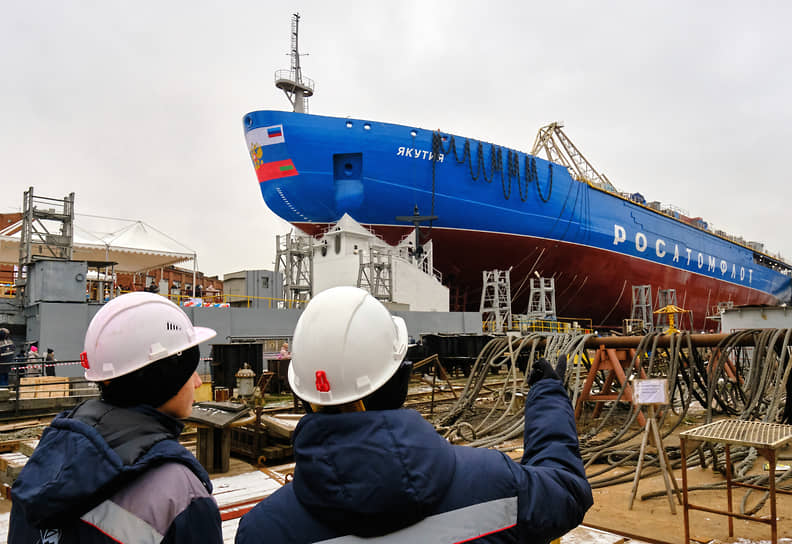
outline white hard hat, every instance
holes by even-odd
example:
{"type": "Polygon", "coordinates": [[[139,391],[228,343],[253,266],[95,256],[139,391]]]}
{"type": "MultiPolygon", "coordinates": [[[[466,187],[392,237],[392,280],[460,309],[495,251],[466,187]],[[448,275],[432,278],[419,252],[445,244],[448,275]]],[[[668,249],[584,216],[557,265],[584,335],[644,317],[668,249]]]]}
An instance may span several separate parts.
{"type": "Polygon", "coordinates": [[[84,351],[81,355],[82,364],[85,368],[85,379],[92,381],[108,380],[128,374],[149,364],[180,352],[216,336],[216,331],[203,327],[194,327],[184,311],[163,296],[147,292],[132,292],[113,299],[103,306],[90,322],[85,338],[84,351]]]}
{"type": "Polygon", "coordinates": [[[298,321],[292,340],[292,360],[288,370],[288,380],[293,392],[302,399],[316,405],[337,405],[359,400],[380,388],[396,373],[406,353],[408,341],[406,324],[402,318],[392,316],[382,303],[362,289],[343,286],[328,289],[320,293],[309,302],[298,321]]]}

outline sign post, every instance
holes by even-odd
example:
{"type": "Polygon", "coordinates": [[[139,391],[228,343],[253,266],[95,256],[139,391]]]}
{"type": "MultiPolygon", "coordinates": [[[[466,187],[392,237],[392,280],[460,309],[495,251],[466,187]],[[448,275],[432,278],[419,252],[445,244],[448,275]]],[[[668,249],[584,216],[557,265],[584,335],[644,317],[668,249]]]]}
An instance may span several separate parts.
{"type": "Polygon", "coordinates": [[[634,399],[639,411],[644,404],[648,409],[648,415],[645,426],[628,509],[632,509],[643,467],[646,450],[650,437],[657,451],[658,460],[664,481],[671,512],[677,514],[672,495],[672,487],[681,506],[680,491],[671,471],[668,456],[663,446],[656,418],[655,406],[663,406],[668,404],[668,379],[637,379],[633,381],[634,399]]]}

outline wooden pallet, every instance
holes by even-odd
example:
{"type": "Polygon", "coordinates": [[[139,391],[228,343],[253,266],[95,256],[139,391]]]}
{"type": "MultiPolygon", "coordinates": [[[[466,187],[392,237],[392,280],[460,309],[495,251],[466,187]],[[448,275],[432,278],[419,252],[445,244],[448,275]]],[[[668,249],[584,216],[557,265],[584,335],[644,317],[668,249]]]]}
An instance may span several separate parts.
{"type": "Polygon", "coordinates": [[[67,378],[54,376],[42,376],[38,377],[22,377],[20,380],[20,399],[49,398],[67,397],[70,396],[70,385],[67,378]]]}

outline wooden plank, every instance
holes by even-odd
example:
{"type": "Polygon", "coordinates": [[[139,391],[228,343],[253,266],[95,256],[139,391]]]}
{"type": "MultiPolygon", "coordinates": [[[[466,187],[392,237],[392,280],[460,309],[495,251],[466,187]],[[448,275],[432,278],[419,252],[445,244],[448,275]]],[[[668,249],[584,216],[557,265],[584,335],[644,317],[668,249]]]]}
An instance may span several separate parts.
{"type": "Polygon", "coordinates": [[[28,457],[20,453],[16,459],[9,460],[6,472],[7,475],[10,480],[14,481],[28,461],[28,457]]]}
{"type": "Polygon", "coordinates": [[[0,452],[9,452],[16,451],[19,446],[20,440],[11,440],[9,441],[0,442],[0,452]]]}
{"type": "Polygon", "coordinates": [[[23,454],[29,457],[32,455],[39,443],[40,441],[35,439],[31,440],[20,441],[18,451],[23,454]]]}
{"type": "Polygon", "coordinates": [[[24,466],[28,459],[28,457],[18,452],[0,453],[0,471],[7,472],[10,467],[24,466]]]}
{"type": "Polygon", "coordinates": [[[70,396],[70,385],[67,378],[54,376],[40,376],[38,377],[22,377],[20,380],[20,398],[24,399],[41,398],[57,398],[70,396]]]}
{"type": "MultiPolygon", "coordinates": [[[[296,415],[299,417],[294,418],[282,417],[280,414],[272,416],[262,414],[260,417],[261,418],[261,422],[267,429],[268,433],[275,437],[291,441],[295,429],[302,415],[296,415]]],[[[287,414],[294,417],[296,414],[287,414]]]]}
{"type": "Polygon", "coordinates": [[[11,423],[10,424],[0,425],[0,432],[4,432],[13,431],[25,428],[41,425],[42,423],[40,419],[11,423]]]}

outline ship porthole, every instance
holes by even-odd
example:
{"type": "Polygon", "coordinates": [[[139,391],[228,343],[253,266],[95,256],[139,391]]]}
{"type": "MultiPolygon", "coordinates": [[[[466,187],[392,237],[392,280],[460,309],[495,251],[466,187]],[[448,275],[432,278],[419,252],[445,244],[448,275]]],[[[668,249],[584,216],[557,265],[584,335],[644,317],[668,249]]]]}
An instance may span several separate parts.
{"type": "Polygon", "coordinates": [[[411,130],[410,134],[413,138],[417,136],[417,131],[413,129],[414,130],[411,130]]]}
{"type": "Polygon", "coordinates": [[[370,130],[371,128],[371,127],[370,123],[365,123],[363,126],[364,130],[370,130]]]}
{"type": "Polygon", "coordinates": [[[248,128],[250,128],[252,125],[252,118],[249,116],[247,116],[245,120],[245,122],[248,128]]]}
{"type": "Polygon", "coordinates": [[[352,128],[353,124],[351,121],[347,121],[346,124],[346,128],[352,128]]]}

